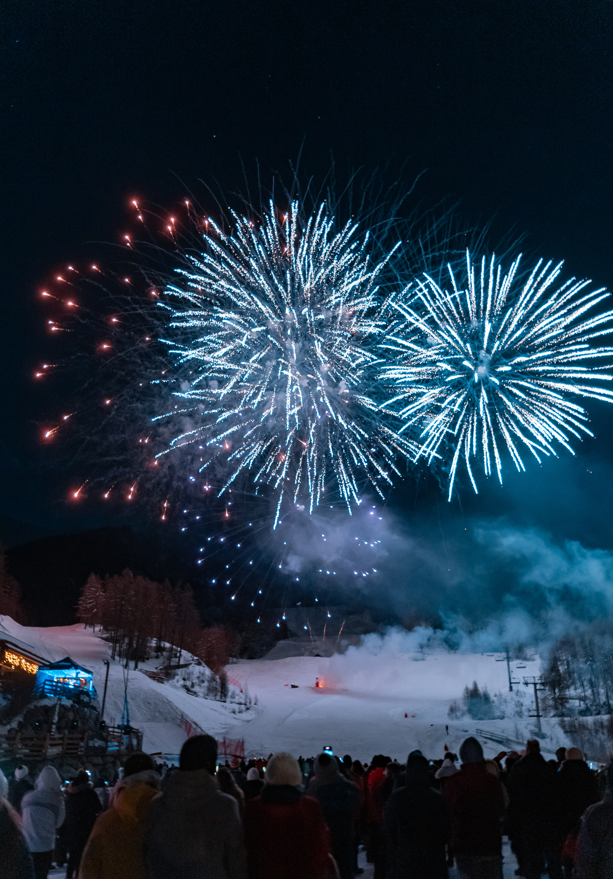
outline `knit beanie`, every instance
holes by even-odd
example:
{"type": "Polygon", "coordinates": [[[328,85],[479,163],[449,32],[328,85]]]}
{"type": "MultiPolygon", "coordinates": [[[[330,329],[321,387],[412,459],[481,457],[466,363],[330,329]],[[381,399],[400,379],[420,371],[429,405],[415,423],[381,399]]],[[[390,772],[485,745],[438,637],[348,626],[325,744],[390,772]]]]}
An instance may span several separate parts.
{"type": "Polygon", "coordinates": [[[302,784],[302,774],[298,763],[293,756],[286,752],[280,752],[272,757],[268,762],[266,772],[266,783],[270,785],[283,785],[298,786],[302,784]]]}

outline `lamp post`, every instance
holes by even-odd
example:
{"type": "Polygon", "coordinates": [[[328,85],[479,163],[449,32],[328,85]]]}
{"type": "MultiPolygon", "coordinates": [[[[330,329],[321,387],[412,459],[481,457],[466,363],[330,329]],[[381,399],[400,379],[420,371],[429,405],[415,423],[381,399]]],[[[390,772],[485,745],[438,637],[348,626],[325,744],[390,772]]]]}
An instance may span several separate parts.
{"type": "Polygon", "coordinates": [[[106,699],[108,680],[109,675],[110,663],[108,659],[102,660],[106,666],[106,671],[104,688],[102,705],[100,715],[101,722],[104,717],[104,712],[106,699]]]}

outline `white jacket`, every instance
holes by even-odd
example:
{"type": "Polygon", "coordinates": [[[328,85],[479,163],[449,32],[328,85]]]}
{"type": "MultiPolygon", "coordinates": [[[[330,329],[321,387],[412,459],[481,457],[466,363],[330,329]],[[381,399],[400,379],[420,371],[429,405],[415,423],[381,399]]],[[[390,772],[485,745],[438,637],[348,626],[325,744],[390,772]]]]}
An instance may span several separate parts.
{"type": "Polygon", "coordinates": [[[24,797],[21,805],[22,817],[22,831],[30,852],[47,852],[55,849],[56,831],[64,822],[65,814],[64,800],[60,787],[60,780],[56,770],[48,765],[41,772],[36,781],[34,790],[27,793],[24,797]]]}

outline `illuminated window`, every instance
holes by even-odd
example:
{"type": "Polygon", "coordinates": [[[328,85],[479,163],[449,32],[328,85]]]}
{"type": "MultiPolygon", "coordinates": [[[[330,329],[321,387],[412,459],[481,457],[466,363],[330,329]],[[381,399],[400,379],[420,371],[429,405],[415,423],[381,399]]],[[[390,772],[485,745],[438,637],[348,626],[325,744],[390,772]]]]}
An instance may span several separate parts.
{"type": "Polygon", "coordinates": [[[32,674],[36,674],[38,670],[38,665],[22,656],[9,650],[5,650],[4,661],[14,669],[21,669],[32,674]]]}

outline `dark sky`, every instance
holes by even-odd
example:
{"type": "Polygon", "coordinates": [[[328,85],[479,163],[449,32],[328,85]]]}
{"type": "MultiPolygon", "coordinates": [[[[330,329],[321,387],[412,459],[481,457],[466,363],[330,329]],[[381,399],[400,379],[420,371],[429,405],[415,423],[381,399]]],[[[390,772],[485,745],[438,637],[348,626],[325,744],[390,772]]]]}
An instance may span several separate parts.
{"type": "MultiPolygon", "coordinates": [[[[613,3],[590,0],[439,0],[290,2],[154,0],[128,2],[4,0],[0,33],[0,177],[1,193],[2,409],[0,419],[0,513],[53,529],[98,524],[83,511],[78,521],[65,510],[57,477],[40,470],[37,421],[53,402],[53,386],[36,387],[31,374],[42,359],[54,359],[37,294],[57,267],[91,258],[93,242],[116,242],[126,226],[128,200],[137,195],[167,206],[186,195],[179,178],[194,188],[201,177],[215,177],[223,189],[236,189],[242,182],[240,156],[252,168],[256,157],[263,171],[285,170],[304,142],[304,168],[323,177],[333,154],[338,161],[368,168],[406,161],[411,175],[427,169],[418,192],[424,204],[435,204],[445,196],[461,200],[464,215],[475,223],[496,217],[496,229],[526,232],[528,249],[554,259],[565,258],[570,272],[613,287],[612,243],[613,167],[613,3]]],[[[578,460],[562,459],[466,501],[465,511],[474,516],[506,515],[520,524],[538,524],[560,537],[576,537],[594,545],[613,546],[609,509],[612,464],[611,415],[598,405],[593,409],[597,439],[582,444],[578,460]]],[[[401,492],[396,502],[417,509],[401,492]]]]}

